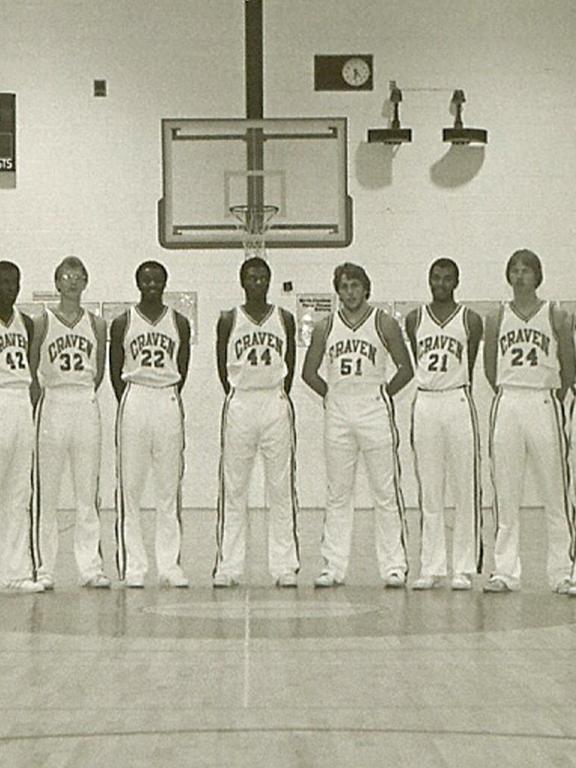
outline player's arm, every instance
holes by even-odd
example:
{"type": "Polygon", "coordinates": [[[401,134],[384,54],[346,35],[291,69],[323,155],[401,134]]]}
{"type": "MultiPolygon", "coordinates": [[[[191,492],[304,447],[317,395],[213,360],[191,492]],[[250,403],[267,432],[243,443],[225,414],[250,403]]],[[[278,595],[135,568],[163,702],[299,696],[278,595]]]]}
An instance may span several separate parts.
{"type": "Polygon", "coordinates": [[[22,319],[24,323],[28,343],[26,352],[28,364],[30,370],[30,353],[33,341],[34,333],[34,321],[27,315],[21,312],[22,319]]]}
{"type": "Polygon", "coordinates": [[[181,392],[187,378],[190,360],[190,323],[186,317],[177,312],[175,314],[176,324],[180,340],[177,361],[177,365],[180,376],[180,380],[177,386],[178,392],[181,392]]]}
{"type": "Polygon", "coordinates": [[[405,326],[406,332],[413,355],[414,362],[417,364],[418,357],[417,356],[417,346],[416,333],[419,311],[417,308],[408,313],[405,320],[405,326]]]}
{"type": "Polygon", "coordinates": [[[572,325],[569,315],[555,304],[552,308],[552,321],[558,345],[558,356],[560,371],[561,386],[558,395],[562,400],[567,392],[574,384],[576,373],[576,359],[572,325]]]}
{"type": "Polygon", "coordinates": [[[294,315],[281,307],[280,311],[282,315],[286,334],[287,345],[286,346],[285,362],[287,367],[287,374],[284,380],[284,391],[289,394],[292,386],[294,374],[296,358],[296,329],[294,315]]]}
{"type": "Polygon", "coordinates": [[[29,363],[31,378],[30,394],[33,407],[35,408],[40,396],[41,388],[38,379],[38,371],[40,356],[40,349],[42,341],[45,336],[47,328],[47,315],[43,313],[33,320],[33,330],[29,347],[29,363]]]}
{"type": "Polygon", "coordinates": [[[325,317],[315,324],[312,332],[311,341],[306,353],[302,371],[302,378],[307,385],[323,399],[326,395],[328,390],[328,386],[325,380],[320,376],[318,372],[324,356],[328,324],[330,321],[330,317],[325,317]]]}
{"type": "Polygon", "coordinates": [[[109,366],[111,382],[118,402],[120,401],[126,385],[121,376],[124,364],[124,341],[128,320],[128,313],[127,312],[113,320],[110,330],[109,366]]]}
{"type": "Polygon", "coordinates": [[[499,329],[499,318],[500,312],[498,311],[488,316],[486,322],[484,338],[484,357],[483,361],[485,374],[488,381],[493,390],[497,390],[496,378],[497,374],[498,331],[499,329]]]}
{"type": "Polygon", "coordinates": [[[216,344],[217,366],[219,378],[226,395],[229,393],[231,387],[228,379],[227,366],[228,343],[232,329],[234,310],[222,312],[217,323],[216,333],[217,337],[216,344]]]}
{"type": "Polygon", "coordinates": [[[93,325],[96,338],[96,374],[94,384],[95,390],[97,390],[102,382],[105,370],[106,346],[106,323],[104,319],[93,315],[93,325]]]}
{"type": "Polygon", "coordinates": [[[467,349],[468,355],[469,381],[472,385],[473,372],[483,332],[483,325],[481,317],[474,311],[466,309],[466,319],[468,335],[467,349]]]}
{"type": "Polygon", "coordinates": [[[407,385],[414,375],[414,369],[399,325],[395,319],[381,311],[378,320],[380,334],[397,369],[394,375],[386,385],[386,391],[391,398],[407,385]]]}

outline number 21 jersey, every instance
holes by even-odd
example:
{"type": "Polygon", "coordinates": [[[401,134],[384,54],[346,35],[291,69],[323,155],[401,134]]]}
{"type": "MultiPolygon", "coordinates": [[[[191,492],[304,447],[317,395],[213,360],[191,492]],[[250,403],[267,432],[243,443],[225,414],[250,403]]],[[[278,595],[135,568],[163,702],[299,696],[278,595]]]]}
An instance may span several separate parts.
{"type": "Polygon", "coordinates": [[[360,320],[353,324],[348,321],[341,311],[336,312],[331,318],[327,331],[325,346],[326,378],[329,390],[343,394],[362,395],[364,390],[368,391],[385,384],[386,376],[387,348],[379,330],[379,320],[382,310],[369,307],[368,311],[360,320]]]}
{"type": "Polygon", "coordinates": [[[442,322],[437,319],[427,304],[419,308],[416,330],[416,340],[417,362],[416,377],[418,388],[422,390],[443,391],[464,386],[469,383],[467,309],[461,305],[457,305],[453,313],[442,322]]]}
{"type": "Polygon", "coordinates": [[[508,302],[501,307],[498,333],[497,386],[513,386],[540,389],[554,389],[560,387],[560,369],[558,357],[558,347],[552,321],[552,304],[545,301],[531,317],[524,317],[508,302]]]}

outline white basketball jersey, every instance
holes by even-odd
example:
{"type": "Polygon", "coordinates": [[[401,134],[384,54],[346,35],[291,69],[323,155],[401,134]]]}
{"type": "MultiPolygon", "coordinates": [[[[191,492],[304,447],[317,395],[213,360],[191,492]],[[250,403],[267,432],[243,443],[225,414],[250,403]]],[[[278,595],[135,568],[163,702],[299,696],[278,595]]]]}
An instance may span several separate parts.
{"type": "Polygon", "coordinates": [[[385,385],[386,379],[386,365],[388,353],[384,340],[381,336],[378,327],[381,310],[370,307],[366,315],[357,324],[350,324],[340,310],[333,314],[328,327],[325,345],[326,378],[329,389],[340,393],[360,394],[364,384],[369,388],[385,385]]]}
{"type": "Polygon", "coordinates": [[[70,324],[60,318],[50,307],[44,313],[46,325],[44,338],[41,342],[38,375],[41,386],[48,388],[63,386],[78,386],[93,387],[97,368],[97,342],[91,313],[83,310],[81,316],[74,324],[70,324]]]}
{"type": "Polygon", "coordinates": [[[124,364],[121,378],[125,381],[145,386],[159,388],[172,386],[180,382],[181,377],[178,367],[177,359],[181,340],[176,322],[175,311],[168,306],[156,321],[152,322],[141,313],[136,306],[127,311],[127,325],[124,341],[124,364]]]}
{"type": "Polygon", "coordinates": [[[14,308],[12,317],[6,325],[0,318],[0,387],[14,387],[25,388],[29,386],[31,379],[28,362],[28,336],[22,316],[18,310],[14,308]]]}
{"type": "Polygon", "coordinates": [[[560,387],[560,369],[558,357],[558,347],[552,323],[552,304],[545,301],[537,312],[530,318],[524,318],[507,302],[502,306],[501,311],[498,336],[497,375],[497,385],[506,385],[539,389],[551,389],[560,387]]]}
{"type": "Polygon", "coordinates": [[[227,368],[228,380],[233,388],[242,389],[269,389],[281,386],[287,374],[287,366],[285,362],[287,335],[280,307],[272,305],[268,314],[259,322],[252,319],[241,305],[233,310],[233,324],[227,347],[227,368]]]}
{"type": "Polygon", "coordinates": [[[416,331],[417,364],[416,373],[417,387],[424,390],[449,390],[469,384],[467,308],[458,304],[453,313],[442,322],[436,318],[427,304],[419,308],[416,331]]]}

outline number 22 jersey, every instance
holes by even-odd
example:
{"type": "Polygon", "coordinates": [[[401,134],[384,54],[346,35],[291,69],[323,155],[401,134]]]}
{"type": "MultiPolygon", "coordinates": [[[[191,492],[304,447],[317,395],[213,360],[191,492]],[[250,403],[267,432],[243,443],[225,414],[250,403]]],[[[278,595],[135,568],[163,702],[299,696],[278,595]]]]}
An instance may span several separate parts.
{"type": "Polygon", "coordinates": [[[122,377],[124,381],[144,386],[160,388],[176,385],[181,377],[178,368],[178,353],[181,341],[176,321],[175,310],[165,306],[163,313],[153,322],[144,316],[137,307],[131,307],[127,314],[127,325],[124,338],[124,362],[122,377]]]}
{"type": "Polygon", "coordinates": [[[554,389],[560,387],[560,367],[558,357],[558,346],[552,319],[552,304],[545,301],[531,317],[524,317],[507,301],[500,309],[497,339],[498,350],[497,357],[497,385],[523,387],[537,389],[554,389]]]}

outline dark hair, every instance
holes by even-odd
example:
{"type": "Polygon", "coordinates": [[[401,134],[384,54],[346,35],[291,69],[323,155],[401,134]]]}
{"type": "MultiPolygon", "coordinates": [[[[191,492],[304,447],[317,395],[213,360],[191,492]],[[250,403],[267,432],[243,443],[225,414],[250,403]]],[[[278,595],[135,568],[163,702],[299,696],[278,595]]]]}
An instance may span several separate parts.
{"type": "Polygon", "coordinates": [[[260,267],[264,268],[267,272],[269,278],[271,278],[271,271],[270,267],[266,261],[260,257],[256,256],[248,259],[243,262],[240,268],[239,273],[239,277],[241,285],[244,286],[244,282],[248,269],[252,267],[260,267]]]}
{"type": "Polygon", "coordinates": [[[513,266],[514,266],[519,262],[523,265],[529,267],[534,273],[536,277],[536,287],[540,286],[543,280],[543,272],[540,259],[533,251],[526,249],[521,249],[514,252],[508,261],[506,268],[506,278],[508,283],[510,283],[510,272],[513,266]]]}
{"type": "Polygon", "coordinates": [[[168,273],[164,265],[156,261],[152,260],[148,260],[140,264],[137,269],[135,275],[136,283],[138,286],[142,274],[145,269],[156,269],[162,272],[164,279],[164,284],[166,284],[168,277],[168,273]]]}
{"type": "Polygon", "coordinates": [[[20,270],[18,266],[14,263],[9,261],[0,261],[0,272],[5,272],[12,271],[17,273],[18,279],[20,279],[20,270]]]}
{"type": "Polygon", "coordinates": [[[363,267],[349,262],[345,262],[335,268],[333,279],[333,286],[337,294],[338,293],[341,279],[345,275],[350,279],[355,279],[360,281],[363,285],[366,291],[366,298],[369,298],[371,291],[371,281],[363,267]]]}
{"type": "Polygon", "coordinates": [[[429,280],[435,267],[444,268],[451,268],[454,272],[457,283],[460,277],[459,268],[455,261],[446,257],[442,257],[435,260],[430,267],[428,275],[429,280]]]}
{"type": "Polygon", "coordinates": [[[87,282],[89,278],[87,270],[84,264],[78,257],[72,255],[64,258],[58,265],[55,270],[54,275],[54,281],[56,282],[59,278],[61,271],[66,268],[81,269],[87,282]]]}

